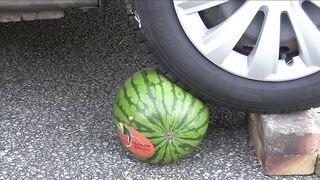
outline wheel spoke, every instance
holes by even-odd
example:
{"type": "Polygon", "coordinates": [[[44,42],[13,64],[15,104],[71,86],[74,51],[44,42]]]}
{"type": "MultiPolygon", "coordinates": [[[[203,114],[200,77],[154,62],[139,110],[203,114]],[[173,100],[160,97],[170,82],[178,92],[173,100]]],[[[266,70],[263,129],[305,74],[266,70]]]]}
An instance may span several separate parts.
{"type": "Polygon", "coordinates": [[[260,6],[254,2],[248,2],[245,4],[229,18],[224,22],[217,27],[208,30],[207,34],[205,35],[203,43],[208,47],[209,47],[208,51],[206,55],[217,64],[221,64],[223,61],[230,53],[242,36],[248,27],[259,10],[260,6]],[[235,26],[238,29],[234,29],[235,26]]]}
{"type": "Polygon", "coordinates": [[[289,11],[288,15],[292,23],[293,28],[297,37],[297,39],[299,47],[299,54],[301,58],[307,66],[320,66],[320,35],[319,31],[307,15],[303,10],[299,4],[295,4],[294,7],[294,11],[289,11]]]}
{"type": "Polygon", "coordinates": [[[312,3],[320,8],[320,1],[318,0],[311,0],[312,3]]]}
{"type": "Polygon", "coordinates": [[[186,14],[189,14],[196,13],[203,10],[208,9],[212,7],[217,6],[224,3],[228,1],[229,0],[213,0],[215,1],[209,0],[191,0],[187,0],[187,1],[179,3],[178,6],[184,10],[186,14]]]}
{"type": "Polygon", "coordinates": [[[265,21],[261,30],[259,38],[254,48],[248,57],[248,77],[253,77],[263,79],[272,74],[276,73],[277,66],[279,61],[279,52],[280,36],[281,12],[274,10],[270,9],[266,14],[265,21]]]}

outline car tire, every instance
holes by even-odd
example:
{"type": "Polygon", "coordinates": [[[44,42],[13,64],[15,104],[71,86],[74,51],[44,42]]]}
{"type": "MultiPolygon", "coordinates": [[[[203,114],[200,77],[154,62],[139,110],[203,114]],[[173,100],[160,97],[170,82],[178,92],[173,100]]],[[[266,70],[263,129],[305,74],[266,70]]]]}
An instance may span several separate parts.
{"type": "Polygon", "coordinates": [[[202,99],[207,100],[221,106],[224,106],[238,110],[267,113],[283,113],[304,110],[319,106],[320,102],[320,72],[315,72],[309,75],[291,80],[279,81],[266,81],[247,78],[230,72],[218,66],[210,61],[197,49],[184,30],[178,17],[173,1],[167,0],[152,0],[148,1],[142,0],[132,0],[127,2],[127,6],[129,14],[129,27],[137,36],[141,42],[145,43],[161,66],[162,71],[171,79],[195,95],[202,99]]]}

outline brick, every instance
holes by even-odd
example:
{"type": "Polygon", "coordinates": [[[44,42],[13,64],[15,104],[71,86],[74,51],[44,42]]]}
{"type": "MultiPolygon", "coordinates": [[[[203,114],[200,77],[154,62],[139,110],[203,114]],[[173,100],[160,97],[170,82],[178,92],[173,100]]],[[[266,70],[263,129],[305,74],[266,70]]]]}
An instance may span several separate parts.
{"type": "Polygon", "coordinates": [[[249,116],[249,129],[251,141],[252,141],[255,148],[255,153],[262,164],[264,173],[268,175],[297,175],[310,174],[314,172],[317,154],[317,150],[320,140],[320,118],[318,109],[313,109],[313,110],[288,114],[276,114],[264,115],[252,113],[249,116]]]}
{"type": "Polygon", "coordinates": [[[303,175],[312,174],[314,173],[317,154],[318,153],[312,153],[314,154],[306,155],[265,155],[265,156],[262,162],[264,175],[265,174],[270,175],[303,175]]]}

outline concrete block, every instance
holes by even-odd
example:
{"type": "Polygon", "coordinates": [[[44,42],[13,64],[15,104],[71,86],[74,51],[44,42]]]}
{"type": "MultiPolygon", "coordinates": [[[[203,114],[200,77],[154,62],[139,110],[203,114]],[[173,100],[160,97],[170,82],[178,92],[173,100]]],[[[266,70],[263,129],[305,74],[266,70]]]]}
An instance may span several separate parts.
{"type": "Polygon", "coordinates": [[[264,173],[268,175],[296,175],[311,174],[314,172],[317,154],[317,149],[320,143],[320,116],[318,108],[313,110],[288,114],[276,114],[264,115],[252,113],[249,116],[250,134],[251,140],[255,148],[256,155],[262,164],[264,173]]]}

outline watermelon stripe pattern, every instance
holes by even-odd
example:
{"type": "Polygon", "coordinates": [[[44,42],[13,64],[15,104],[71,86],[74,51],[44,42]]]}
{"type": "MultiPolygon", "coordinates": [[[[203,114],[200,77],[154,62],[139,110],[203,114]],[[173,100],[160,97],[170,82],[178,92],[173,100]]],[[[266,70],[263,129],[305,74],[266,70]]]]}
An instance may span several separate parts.
{"type": "Polygon", "coordinates": [[[148,69],[143,71],[136,73],[127,80],[120,88],[117,93],[113,107],[113,119],[116,124],[123,123],[132,127],[151,141],[155,148],[153,156],[145,158],[137,156],[135,157],[148,163],[159,164],[163,164],[172,162],[185,157],[191,153],[199,144],[203,138],[207,130],[208,124],[208,108],[199,100],[173,83],[156,70],[152,69],[148,69]]]}

